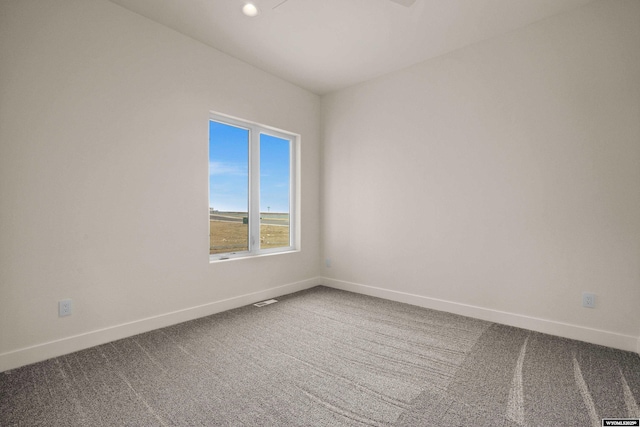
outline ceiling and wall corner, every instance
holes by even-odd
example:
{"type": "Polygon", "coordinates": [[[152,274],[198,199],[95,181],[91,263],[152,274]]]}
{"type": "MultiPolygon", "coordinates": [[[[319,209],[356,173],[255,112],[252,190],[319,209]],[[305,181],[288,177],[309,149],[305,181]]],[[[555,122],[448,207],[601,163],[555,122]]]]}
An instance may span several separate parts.
{"type": "Polygon", "coordinates": [[[261,14],[249,19],[240,12],[246,0],[109,0],[115,3],[315,93],[323,94],[344,88],[406,67],[451,51],[525,26],[542,19],[583,6],[592,0],[418,0],[406,7],[388,0],[286,0],[254,0],[261,14]]]}

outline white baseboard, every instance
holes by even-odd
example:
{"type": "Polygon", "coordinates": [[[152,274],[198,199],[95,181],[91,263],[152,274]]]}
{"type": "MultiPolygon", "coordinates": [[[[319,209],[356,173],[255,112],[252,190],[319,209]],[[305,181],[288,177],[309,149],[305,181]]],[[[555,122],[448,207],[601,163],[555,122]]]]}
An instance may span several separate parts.
{"type": "Polygon", "coordinates": [[[302,281],[275,287],[256,292],[184,309],[102,329],[89,332],[8,352],[0,354],[0,372],[41,361],[142,333],[236,308],[257,302],[310,288],[321,284],[321,278],[313,278],[302,281]]]}
{"type": "Polygon", "coordinates": [[[512,313],[495,310],[402,292],[323,277],[321,282],[324,286],[353,292],[432,309],[461,315],[497,323],[591,343],[633,352],[640,354],[640,337],[636,337],[559,322],[512,313]]]}

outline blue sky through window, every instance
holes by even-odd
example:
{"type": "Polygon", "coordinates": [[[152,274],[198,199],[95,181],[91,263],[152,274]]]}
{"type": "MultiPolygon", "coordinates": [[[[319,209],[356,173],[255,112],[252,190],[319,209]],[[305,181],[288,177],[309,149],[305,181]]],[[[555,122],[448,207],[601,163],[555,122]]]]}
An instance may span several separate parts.
{"type": "MultiPolygon", "coordinates": [[[[248,212],[249,144],[249,130],[210,120],[209,139],[209,203],[211,207],[219,211],[240,212],[248,212]]],[[[289,213],[290,157],[290,141],[261,133],[260,138],[260,208],[261,212],[284,213],[289,213]]]]}
{"type": "Polygon", "coordinates": [[[212,208],[221,211],[248,212],[248,181],[249,171],[248,167],[249,151],[249,130],[243,129],[210,120],[209,145],[209,203],[212,208]]]}
{"type": "Polygon", "coordinates": [[[290,141],[269,135],[261,134],[260,139],[260,179],[261,183],[260,192],[260,212],[266,212],[289,213],[290,162],[290,141]]]}

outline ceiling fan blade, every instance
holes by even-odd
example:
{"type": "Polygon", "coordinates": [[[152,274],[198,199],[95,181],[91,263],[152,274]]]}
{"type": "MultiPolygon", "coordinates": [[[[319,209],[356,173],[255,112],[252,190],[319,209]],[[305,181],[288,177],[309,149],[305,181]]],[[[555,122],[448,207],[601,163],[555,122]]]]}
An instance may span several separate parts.
{"type": "Polygon", "coordinates": [[[282,1],[277,4],[277,5],[272,8],[274,10],[289,0],[282,0],[282,1]]]}
{"type": "Polygon", "coordinates": [[[398,4],[402,5],[406,7],[409,7],[414,4],[416,0],[389,0],[391,1],[398,4]]]}
{"type": "MultiPolygon", "coordinates": [[[[403,6],[408,7],[412,6],[415,2],[417,0],[389,0],[395,3],[399,4],[403,6]]],[[[276,5],[271,9],[275,9],[277,8],[289,0],[282,0],[276,5]]]]}

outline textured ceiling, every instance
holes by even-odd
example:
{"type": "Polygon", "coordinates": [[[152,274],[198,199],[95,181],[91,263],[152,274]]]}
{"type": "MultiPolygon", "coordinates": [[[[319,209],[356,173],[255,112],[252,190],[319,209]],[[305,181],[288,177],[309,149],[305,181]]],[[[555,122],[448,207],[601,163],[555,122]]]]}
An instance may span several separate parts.
{"type": "Polygon", "coordinates": [[[468,45],[527,25],[544,18],[587,4],[594,0],[417,0],[409,7],[387,0],[260,0],[254,0],[261,13],[250,19],[240,12],[246,0],[109,0],[115,3],[313,92],[322,94],[353,85],[468,45]]]}

